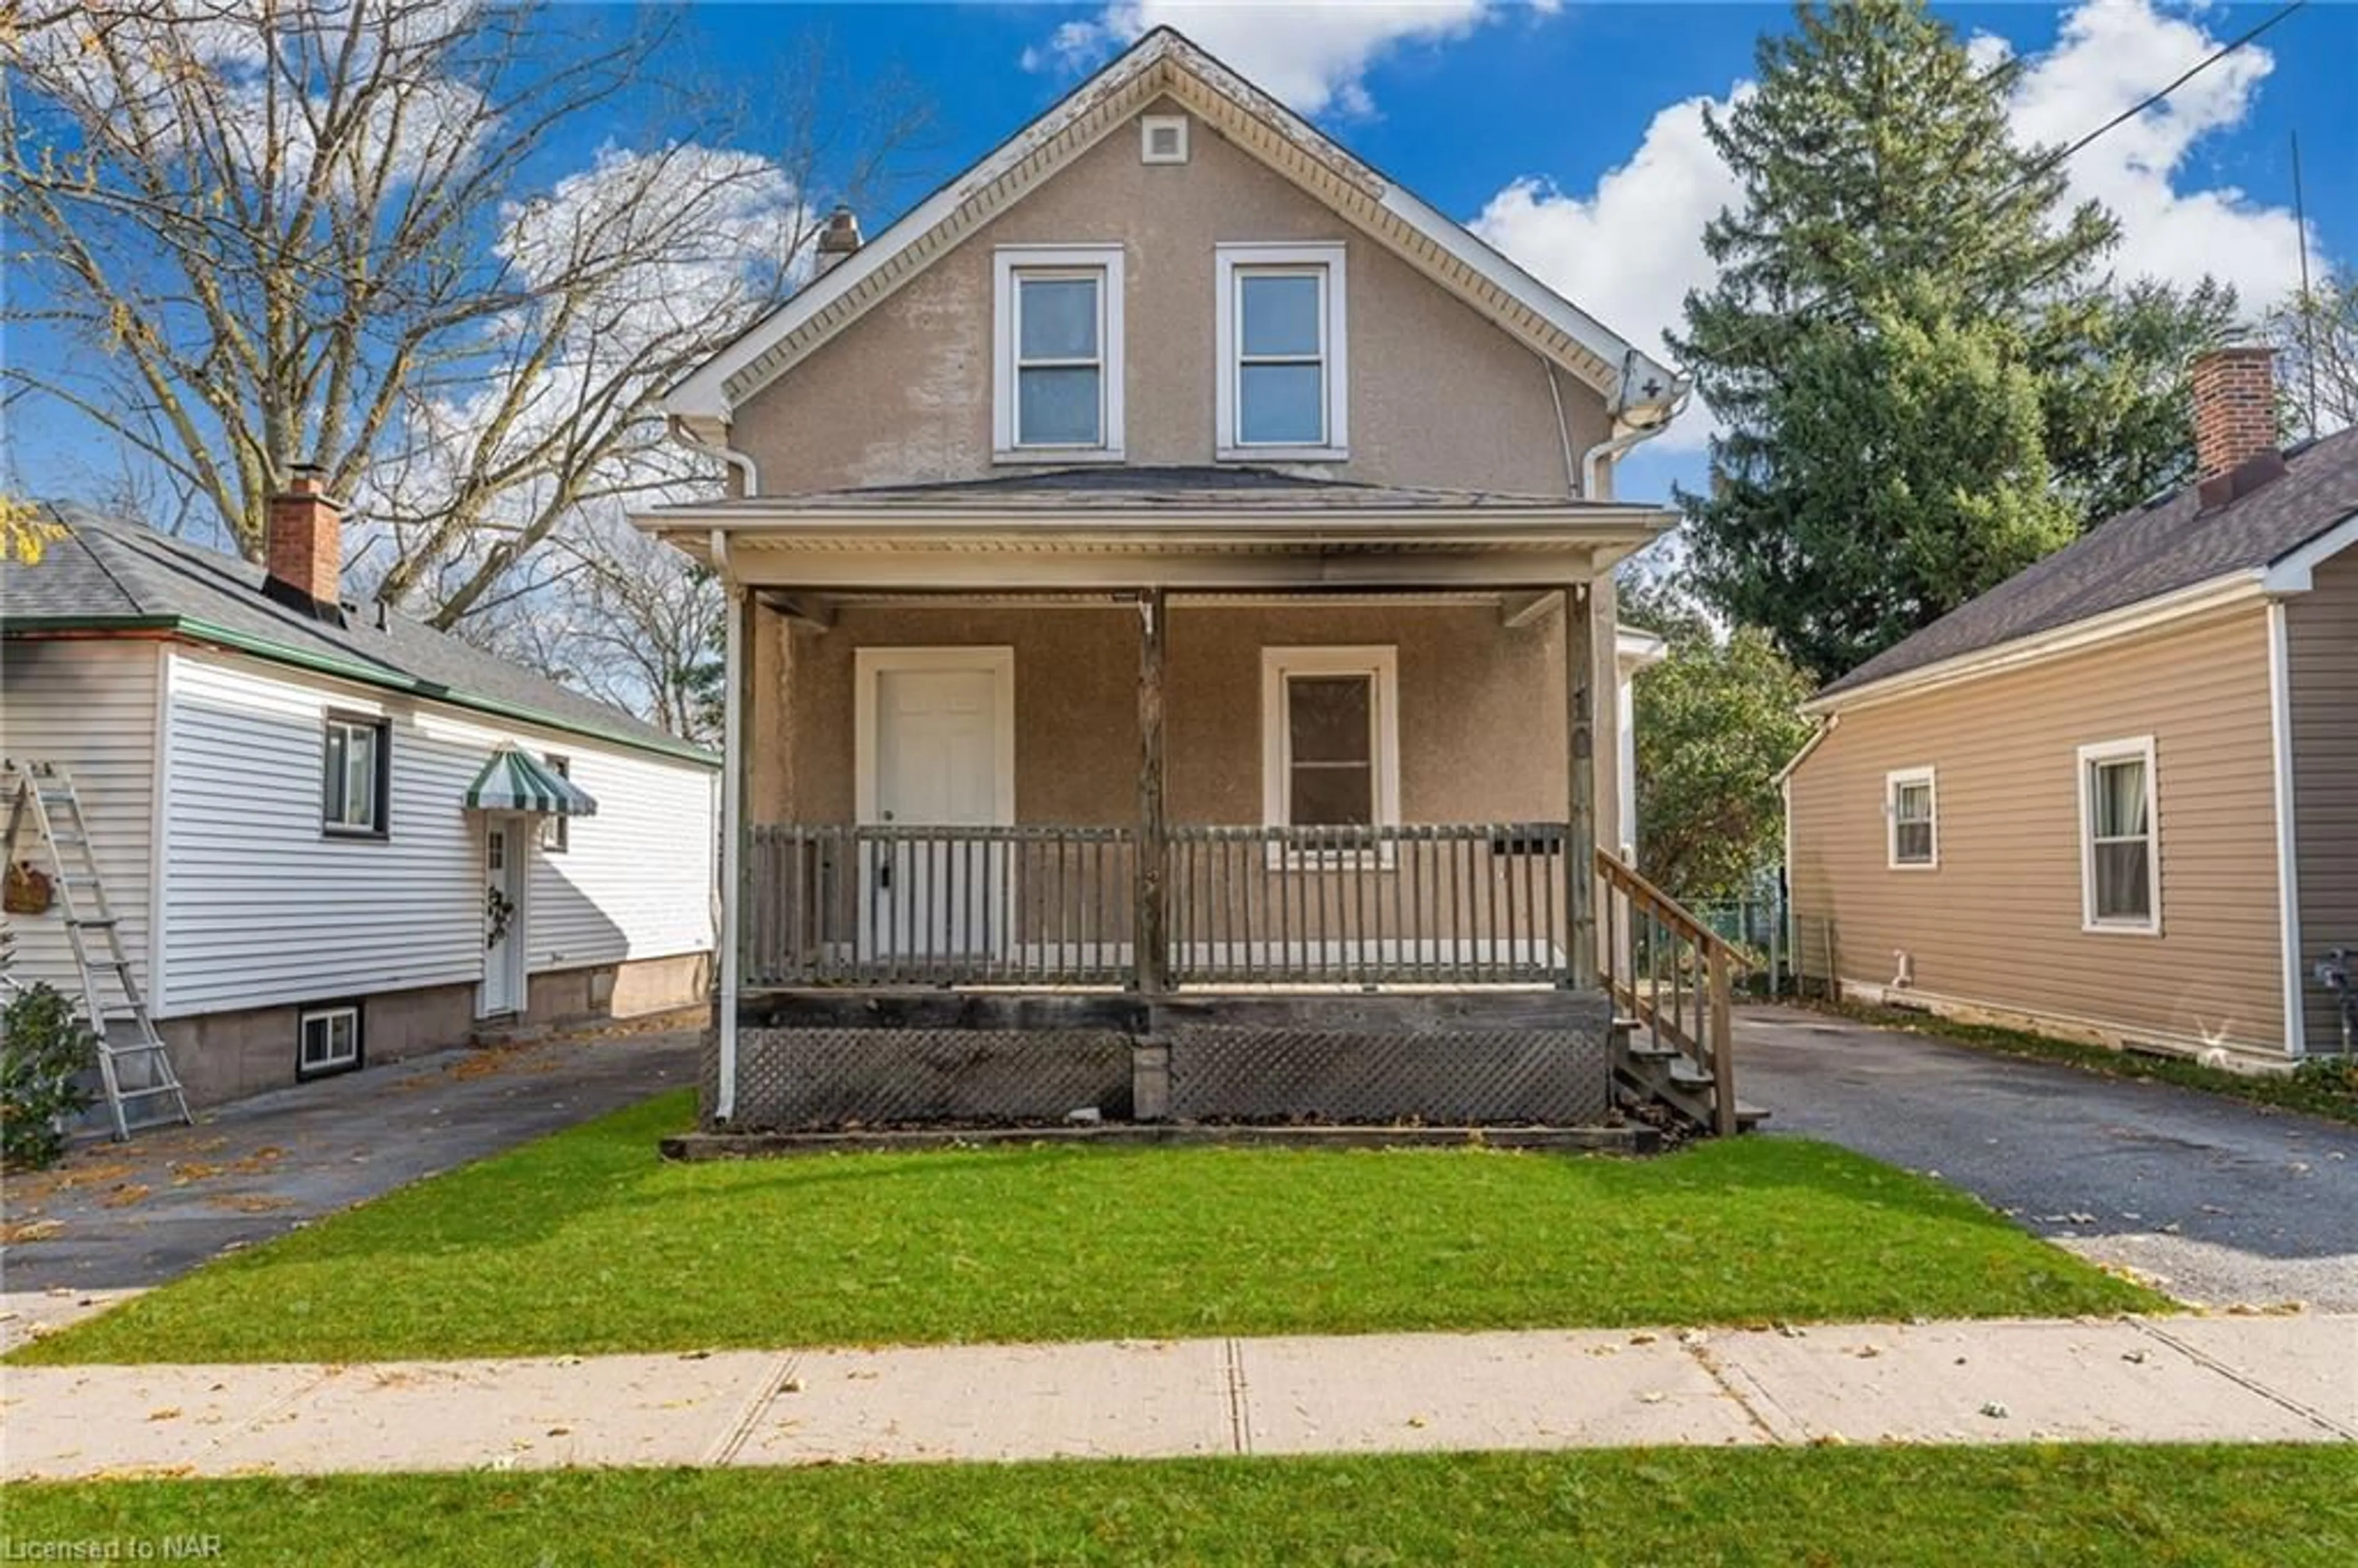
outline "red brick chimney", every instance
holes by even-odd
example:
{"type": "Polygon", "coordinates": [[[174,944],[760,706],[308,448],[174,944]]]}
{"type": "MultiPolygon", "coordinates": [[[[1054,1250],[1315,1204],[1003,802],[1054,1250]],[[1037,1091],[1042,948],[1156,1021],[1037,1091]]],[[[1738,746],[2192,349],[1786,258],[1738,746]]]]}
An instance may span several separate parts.
{"type": "Polygon", "coordinates": [[[341,507],[327,494],[325,477],[318,468],[300,464],[291,470],[287,489],[268,501],[265,539],[265,565],[272,587],[282,596],[306,600],[311,605],[333,611],[340,600],[341,507]]]}
{"type": "Polygon", "coordinates": [[[2236,470],[2251,459],[2277,449],[2277,427],[2271,349],[2261,345],[2230,345],[2208,351],[2195,358],[2190,368],[2198,481],[2208,481],[2236,470]]]}

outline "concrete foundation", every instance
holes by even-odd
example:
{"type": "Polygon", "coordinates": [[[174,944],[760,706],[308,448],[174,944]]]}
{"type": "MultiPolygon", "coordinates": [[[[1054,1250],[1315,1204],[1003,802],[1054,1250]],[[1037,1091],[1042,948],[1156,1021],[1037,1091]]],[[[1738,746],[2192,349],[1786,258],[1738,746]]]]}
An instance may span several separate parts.
{"type": "MultiPolygon", "coordinates": [[[[163,1020],[157,1022],[193,1108],[219,1104],[297,1083],[298,1024],[305,1005],[290,1004],[163,1020]]],[[[531,975],[525,1022],[567,1025],[692,1005],[709,995],[710,956],[699,953],[531,975]]],[[[471,984],[321,997],[308,1007],[358,1001],[362,1015],[362,1066],[380,1065],[467,1043],[477,1025],[478,988],[471,984]]]]}

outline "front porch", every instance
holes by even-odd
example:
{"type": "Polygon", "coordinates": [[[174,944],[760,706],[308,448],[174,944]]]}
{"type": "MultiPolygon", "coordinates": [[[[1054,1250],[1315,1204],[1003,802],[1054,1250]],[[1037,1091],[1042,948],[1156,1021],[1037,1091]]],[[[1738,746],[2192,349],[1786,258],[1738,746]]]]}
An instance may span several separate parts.
{"type": "Polygon", "coordinates": [[[1596,847],[1621,843],[1624,782],[1622,691],[1606,568],[1660,526],[1657,513],[1577,501],[1451,496],[1185,470],[718,503],[671,535],[720,567],[737,599],[730,627],[726,970],[704,1115],[729,1130],[1085,1119],[1595,1124],[1610,1116],[1616,1031],[1605,983],[1596,847]]]}

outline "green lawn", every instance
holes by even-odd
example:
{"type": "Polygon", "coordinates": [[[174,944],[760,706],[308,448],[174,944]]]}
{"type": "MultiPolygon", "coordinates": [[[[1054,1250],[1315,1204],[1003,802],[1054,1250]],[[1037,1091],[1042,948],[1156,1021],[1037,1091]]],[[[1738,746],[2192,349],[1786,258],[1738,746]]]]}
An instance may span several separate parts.
{"type": "Polygon", "coordinates": [[[1642,1451],[1559,1454],[725,1471],[644,1471],[11,1486],[7,1531],[16,1541],[218,1536],[222,1563],[378,1564],[646,1563],[944,1564],[1906,1564],[2341,1565],[2358,1560],[2358,1465],[2344,1450],[2178,1447],[1642,1451]]]}
{"type": "Polygon", "coordinates": [[[17,1355],[38,1362],[346,1359],[826,1345],[2068,1314],[2162,1308],[2161,1299],[2039,1241],[1950,1188],[1821,1144],[1762,1137],[1702,1145],[1657,1161],[1449,1150],[1367,1152],[1042,1146],[677,1164],[658,1161],[654,1144],[692,1114],[684,1090],[405,1189],[252,1251],[236,1254],[17,1355]]]}

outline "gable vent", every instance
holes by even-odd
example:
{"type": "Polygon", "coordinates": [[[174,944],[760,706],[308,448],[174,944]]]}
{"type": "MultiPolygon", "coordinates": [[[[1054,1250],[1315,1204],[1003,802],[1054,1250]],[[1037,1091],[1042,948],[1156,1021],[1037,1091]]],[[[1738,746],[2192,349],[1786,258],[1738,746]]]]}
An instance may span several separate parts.
{"type": "Polygon", "coordinates": [[[1147,164],[1184,164],[1188,158],[1188,119],[1183,115],[1150,115],[1141,117],[1141,161],[1147,164]]]}

